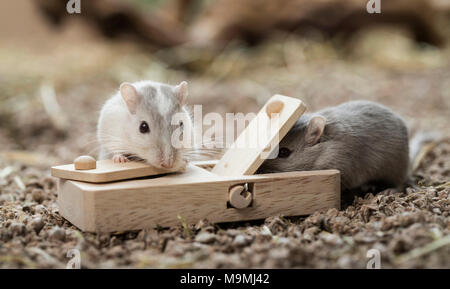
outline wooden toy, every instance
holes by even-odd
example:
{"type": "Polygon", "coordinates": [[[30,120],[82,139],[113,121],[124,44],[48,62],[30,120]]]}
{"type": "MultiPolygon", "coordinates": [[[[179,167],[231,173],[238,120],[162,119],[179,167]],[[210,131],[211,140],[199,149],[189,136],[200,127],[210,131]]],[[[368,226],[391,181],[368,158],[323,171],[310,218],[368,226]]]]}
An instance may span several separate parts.
{"type": "Polygon", "coordinates": [[[93,157],[89,156],[80,156],[74,160],[74,166],[75,170],[89,170],[96,169],[96,161],[93,157]]]}
{"type": "MultiPolygon", "coordinates": [[[[114,163],[110,160],[97,161],[95,169],[78,169],[74,164],[52,167],[52,175],[59,178],[58,189],[58,204],[61,215],[81,230],[93,232],[107,232],[139,229],[159,226],[171,226],[180,224],[180,218],[189,223],[195,223],[204,218],[216,223],[260,219],[275,215],[293,216],[310,214],[317,210],[340,207],[340,175],[338,170],[304,171],[253,175],[264,160],[260,157],[264,154],[269,154],[278,142],[289,130],[306,109],[300,100],[275,94],[266,104],[219,161],[190,162],[183,172],[163,171],[142,163],[133,162],[125,163],[114,163]],[[240,146],[237,142],[261,136],[260,145],[255,147],[240,146]]],[[[82,158],[83,162],[92,163],[92,158],[82,158]]]]}

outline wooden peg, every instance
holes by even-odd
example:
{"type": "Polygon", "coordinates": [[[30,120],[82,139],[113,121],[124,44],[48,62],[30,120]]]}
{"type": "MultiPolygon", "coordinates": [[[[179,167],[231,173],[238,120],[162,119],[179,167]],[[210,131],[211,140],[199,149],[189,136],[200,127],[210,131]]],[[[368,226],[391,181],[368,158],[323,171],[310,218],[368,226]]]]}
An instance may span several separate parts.
{"type": "Polygon", "coordinates": [[[280,114],[284,107],[284,103],[282,101],[278,100],[275,100],[267,104],[266,108],[266,112],[269,118],[272,118],[273,114],[280,114]]]}
{"type": "Polygon", "coordinates": [[[252,200],[252,196],[251,192],[248,191],[244,185],[236,185],[229,189],[229,201],[230,203],[234,208],[241,209],[245,208],[249,206],[252,200]],[[244,193],[248,194],[245,196],[242,194],[244,193]]]}
{"type": "Polygon", "coordinates": [[[76,170],[85,170],[96,169],[96,161],[93,157],[89,156],[78,156],[74,161],[74,166],[76,170]]]}

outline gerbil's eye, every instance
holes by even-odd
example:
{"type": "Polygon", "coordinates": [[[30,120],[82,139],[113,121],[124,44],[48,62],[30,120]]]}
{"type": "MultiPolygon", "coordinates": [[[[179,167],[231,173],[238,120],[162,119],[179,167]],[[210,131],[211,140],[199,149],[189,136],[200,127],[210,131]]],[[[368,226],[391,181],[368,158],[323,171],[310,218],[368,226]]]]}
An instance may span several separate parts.
{"type": "Polygon", "coordinates": [[[289,148],[282,147],[284,148],[280,148],[278,156],[278,158],[285,158],[289,157],[290,153],[291,155],[291,150],[287,149],[289,148]]]}
{"type": "Polygon", "coordinates": [[[179,124],[179,125],[183,130],[184,125],[183,121],[180,121],[179,124]]]}
{"type": "Polygon", "coordinates": [[[150,131],[149,127],[147,123],[148,122],[142,121],[139,128],[140,132],[144,134],[147,133],[151,132],[150,131]]]}

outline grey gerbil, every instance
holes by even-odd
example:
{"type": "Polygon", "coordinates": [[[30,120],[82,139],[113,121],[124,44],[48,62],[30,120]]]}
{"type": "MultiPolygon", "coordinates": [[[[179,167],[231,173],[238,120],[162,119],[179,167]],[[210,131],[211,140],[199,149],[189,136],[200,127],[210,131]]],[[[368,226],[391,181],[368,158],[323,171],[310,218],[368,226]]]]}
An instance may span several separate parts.
{"type": "Polygon", "coordinates": [[[97,136],[100,147],[100,160],[112,156],[115,162],[125,162],[132,158],[143,160],[155,167],[162,168],[179,168],[185,165],[181,147],[174,146],[172,138],[175,132],[179,131],[178,135],[182,135],[183,130],[191,124],[191,119],[185,105],[188,94],[187,82],[182,82],[178,85],[174,86],[151,81],[142,81],[133,83],[122,83],[119,91],[110,98],[104,105],[101,110],[97,128],[97,136]]]}
{"type": "Polygon", "coordinates": [[[338,169],[341,174],[341,190],[352,189],[371,182],[380,182],[388,186],[397,187],[405,183],[408,174],[409,160],[408,130],[401,117],[383,105],[368,101],[350,101],[337,106],[324,109],[312,114],[304,114],[281,141],[277,158],[265,160],[258,172],[263,173],[309,170],[338,169]]]}

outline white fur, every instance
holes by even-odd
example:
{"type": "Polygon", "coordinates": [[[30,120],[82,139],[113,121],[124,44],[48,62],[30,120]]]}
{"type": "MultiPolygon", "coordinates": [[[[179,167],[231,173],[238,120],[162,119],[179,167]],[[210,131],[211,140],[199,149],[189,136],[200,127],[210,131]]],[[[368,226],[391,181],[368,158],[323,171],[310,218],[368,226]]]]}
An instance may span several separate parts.
{"type": "MultiPolygon", "coordinates": [[[[174,94],[169,97],[163,93],[162,88],[164,84],[151,81],[141,81],[132,84],[142,99],[135,112],[130,112],[124,100],[119,92],[115,93],[104,105],[100,113],[97,129],[97,137],[101,147],[99,159],[112,158],[113,155],[129,153],[144,159],[153,166],[158,167],[169,164],[176,167],[180,166],[184,163],[182,152],[178,149],[174,149],[171,143],[171,136],[167,134],[167,129],[158,127],[157,121],[152,121],[156,116],[149,115],[149,109],[147,106],[157,110],[159,114],[164,115],[169,114],[174,106],[174,101],[177,101],[174,94]],[[146,134],[139,133],[139,126],[142,121],[146,121],[150,128],[150,133],[146,134]],[[156,89],[155,99],[149,97],[149,86],[156,89]],[[145,103],[145,100],[151,103],[145,103]]],[[[190,123],[185,123],[185,126],[191,127],[191,121],[188,113],[185,107],[182,107],[180,111],[186,113],[190,123]]],[[[164,128],[171,124],[164,121],[164,128]]],[[[175,93],[174,88],[172,87],[169,93],[175,93]]]]}

